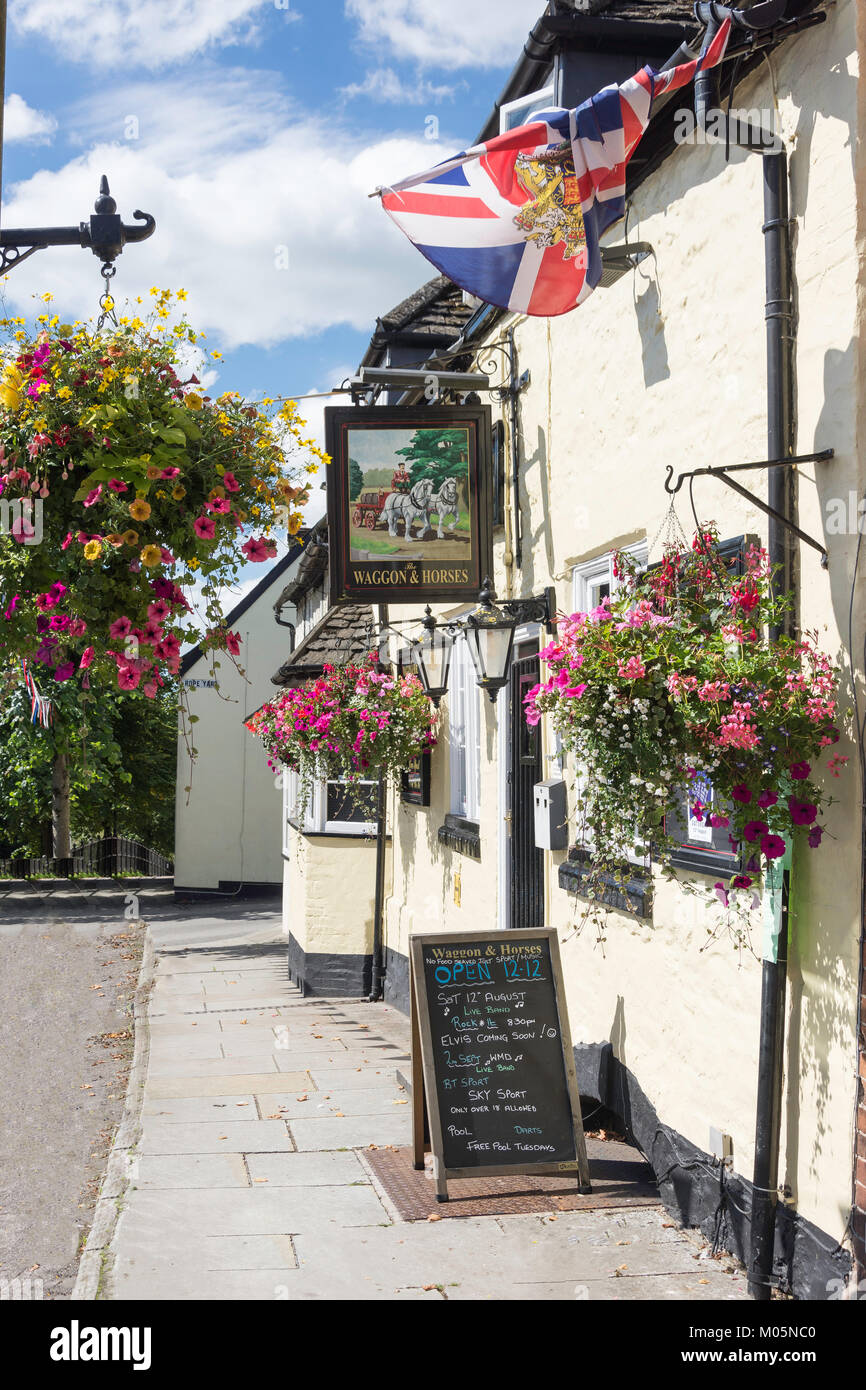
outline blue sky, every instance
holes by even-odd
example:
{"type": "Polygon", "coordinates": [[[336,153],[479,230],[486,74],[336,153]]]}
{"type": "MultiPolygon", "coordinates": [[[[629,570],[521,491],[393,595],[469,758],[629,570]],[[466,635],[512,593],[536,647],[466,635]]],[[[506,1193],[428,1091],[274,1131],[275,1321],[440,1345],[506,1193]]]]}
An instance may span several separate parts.
{"type": "MultiPolygon", "coordinates": [[[[378,181],[423,168],[474,138],[543,5],[542,0],[440,0],[431,16],[412,0],[127,0],[12,0],[7,63],[8,142],[4,152],[2,225],[75,223],[89,215],[100,172],[107,172],[125,220],[140,206],[158,218],[153,240],[125,250],[114,285],[119,299],[156,285],[188,288],[190,316],[225,353],[218,384],[253,394],[299,393],[328,387],[358,363],[376,318],[434,272],[365,195],[378,181]]],[[[90,313],[100,290],[97,262],[78,248],[41,251],[6,280],[6,302],[24,312],[33,293],[52,290],[62,316],[90,313]]]]}
{"type": "MultiPolygon", "coordinates": [[[[359,363],[377,316],[436,273],[366,195],[378,184],[427,167],[474,139],[544,4],[539,0],[322,0],[32,0],[9,0],[2,227],[75,224],[89,216],[101,173],[106,172],[125,221],[140,207],[158,219],[153,238],[123,251],[113,289],[119,303],[154,286],[187,289],[189,318],[224,355],[214,385],[253,396],[303,394],[337,385],[359,363]]],[[[33,309],[32,295],[52,291],[60,317],[90,317],[101,289],[97,260],[81,248],[48,248],[11,273],[3,286],[7,308],[25,314],[33,309]]],[[[313,432],[321,430],[321,402],[303,405],[313,432]]]]}

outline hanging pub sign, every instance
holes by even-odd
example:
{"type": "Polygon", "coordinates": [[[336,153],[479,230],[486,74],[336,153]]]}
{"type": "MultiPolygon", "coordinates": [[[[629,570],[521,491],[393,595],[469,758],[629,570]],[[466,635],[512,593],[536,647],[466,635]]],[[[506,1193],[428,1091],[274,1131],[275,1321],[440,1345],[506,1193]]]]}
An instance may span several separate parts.
{"type": "Polygon", "coordinates": [[[354,407],[325,409],[326,447],[332,461],[327,470],[331,602],[395,602],[474,601],[492,564],[490,499],[489,495],[491,418],[489,405],[444,407],[354,407]]]}

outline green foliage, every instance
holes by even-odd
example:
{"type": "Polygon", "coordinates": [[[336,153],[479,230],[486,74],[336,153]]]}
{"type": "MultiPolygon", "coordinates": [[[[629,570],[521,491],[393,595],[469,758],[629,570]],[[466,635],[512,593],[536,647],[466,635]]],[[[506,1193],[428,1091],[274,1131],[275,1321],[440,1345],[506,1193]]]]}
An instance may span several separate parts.
{"type": "Polygon", "coordinates": [[[58,750],[67,752],[70,774],[70,811],[73,845],[116,834],[137,840],[169,857],[173,857],[177,721],[176,698],[172,692],[162,692],[152,701],[137,693],[101,692],[98,699],[88,692],[78,693],[69,686],[52,692],[58,723],[46,728],[30,724],[30,699],[21,682],[8,688],[0,710],[0,858],[11,855],[32,856],[50,853],[52,763],[58,750]]]}
{"type": "Polygon", "coordinates": [[[425,479],[431,479],[437,492],[447,477],[455,477],[460,485],[465,485],[468,475],[467,434],[465,429],[422,428],[415,430],[410,445],[396,452],[406,458],[412,484],[425,479]]]}
{"type": "Polygon", "coordinates": [[[365,486],[364,474],[356,459],[350,458],[349,463],[349,497],[353,500],[357,499],[365,486]]]}

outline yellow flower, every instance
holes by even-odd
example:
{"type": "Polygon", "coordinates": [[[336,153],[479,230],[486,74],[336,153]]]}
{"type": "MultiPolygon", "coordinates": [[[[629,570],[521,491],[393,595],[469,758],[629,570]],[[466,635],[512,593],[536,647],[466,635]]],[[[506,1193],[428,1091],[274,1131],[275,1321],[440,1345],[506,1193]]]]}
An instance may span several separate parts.
{"type": "Polygon", "coordinates": [[[84,548],[84,557],[89,561],[94,561],[100,556],[102,549],[102,543],[95,539],[88,542],[84,548]]]}
{"type": "Polygon", "coordinates": [[[22,374],[14,364],[9,364],[6,368],[0,386],[0,400],[9,411],[15,411],[19,409],[24,398],[23,393],[24,380],[22,374]]]}
{"type": "Polygon", "coordinates": [[[130,514],[135,521],[144,521],[148,519],[151,514],[151,508],[149,504],[141,498],[138,498],[128,506],[130,514]]]}
{"type": "Polygon", "coordinates": [[[201,396],[193,392],[188,392],[184,398],[184,403],[188,409],[195,411],[201,410],[203,405],[203,400],[201,396]]]}
{"type": "Polygon", "coordinates": [[[122,534],[122,540],[126,545],[134,546],[138,544],[139,536],[137,532],[133,529],[129,529],[122,534]]]}
{"type": "Polygon", "coordinates": [[[296,535],[302,524],[302,515],[298,513],[295,513],[290,516],[288,524],[288,531],[290,535],[296,535]]]}
{"type": "Polygon", "coordinates": [[[57,398],[63,400],[70,399],[72,395],[71,389],[67,386],[62,386],[57,392],[57,398]]]}
{"type": "Polygon", "coordinates": [[[151,544],[145,546],[141,551],[140,557],[143,564],[148,567],[153,567],[161,562],[161,550],[159,546],[151,544]]]}
{"type": "Polygon", "coordinates": [[[188,568],[191,570],[196,570],[199,566],[199,562],[197,558],[193,557],[188,562],[188,568]]]}
{"type": "Polygon", "coordinates": [[[186,494],[186,490],[182,485],[177,484],[172,491],[172,498],[177,501],[181,500],[186,494]]]}
{"type": "Polygon", "coordinates": [[[180,301],[186,300],[187,296],[187,291],[182,288],[176,291],[176,298],[180,301]]]}

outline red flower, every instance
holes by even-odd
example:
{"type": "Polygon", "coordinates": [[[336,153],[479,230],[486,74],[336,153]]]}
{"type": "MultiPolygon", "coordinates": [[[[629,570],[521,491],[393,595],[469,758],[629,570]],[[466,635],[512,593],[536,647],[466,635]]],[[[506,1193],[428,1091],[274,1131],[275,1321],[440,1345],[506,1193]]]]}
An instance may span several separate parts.
{"type": "Polygon", "coordinates": [[[762,821],[752,820],[747,823],[744,827],[744,838],[751,843],[767,833],[769,829],[768,824],[762,821]]]}

